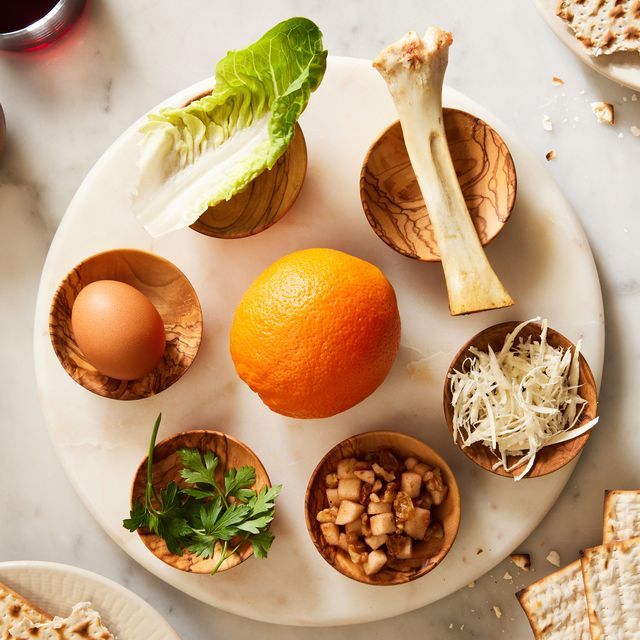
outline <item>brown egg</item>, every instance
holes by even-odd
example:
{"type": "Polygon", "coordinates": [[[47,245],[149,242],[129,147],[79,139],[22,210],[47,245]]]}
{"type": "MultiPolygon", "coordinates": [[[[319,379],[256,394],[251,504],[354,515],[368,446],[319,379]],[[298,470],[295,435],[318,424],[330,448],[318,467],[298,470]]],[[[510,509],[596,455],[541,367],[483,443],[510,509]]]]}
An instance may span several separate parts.
{"type": "Polygon", "coordinates": [[[166,340],[163,322],[157,310],[146,296],[135,288],[125,283],[111,280],[100,280],[92,283],[83,288],[77,297],[72,310],[72,326],[77,344],[88,362],[105,375],[122,380],[133,380],[144,376],[156,366],[163,356],[166,340]]]}

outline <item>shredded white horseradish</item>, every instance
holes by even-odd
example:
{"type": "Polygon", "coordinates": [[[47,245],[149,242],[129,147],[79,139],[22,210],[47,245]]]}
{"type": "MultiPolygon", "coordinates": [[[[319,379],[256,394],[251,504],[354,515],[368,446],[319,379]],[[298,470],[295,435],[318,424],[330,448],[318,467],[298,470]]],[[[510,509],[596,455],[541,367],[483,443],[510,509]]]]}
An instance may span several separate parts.
{"type": "Polygon", "coordinates": [[[497,459],[494,469],[501,467],[510,472],[523,466],[523,470],[513,478],[519,481],[532,469],[537,452],[544,447],[575,438],[590,430],[598,421],[598,417],[577,428],[572,428],[580,421],[586,402],[578,393],[580,340],[574,350],[551,347],[547,342],[547,319],[541,321],[541,335],[539,341],[516,339],[523,328],[531,322],[539,322],[539,317],[519,324],[506,338],[501,350],[496,354],[489,346],[488,354],[472,347],[468,350],[474,355],[465,359],[460,370],[449,374],[452,394],[454,443],[460,440],[463,446],[467,447],[479,442],[491,449],[497,459]],[[507,462],[508,456],[522,456],[510,466],[507,462]]]}

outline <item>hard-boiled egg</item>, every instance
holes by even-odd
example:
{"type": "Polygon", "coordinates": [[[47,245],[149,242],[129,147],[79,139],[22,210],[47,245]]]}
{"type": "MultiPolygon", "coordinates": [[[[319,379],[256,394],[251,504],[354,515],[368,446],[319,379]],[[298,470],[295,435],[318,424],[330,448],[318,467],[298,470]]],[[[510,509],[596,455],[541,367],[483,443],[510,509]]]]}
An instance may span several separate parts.
{"type": "Polygon", "coordinates": [[[134,380],[144,376],[154,369],[163,356],[166,339],[163,321],[155,307],[145,295],[135,288],[125,283],[112,280],[101,280],[89,284],[79,292],[72,309],[72,326],[77,344],[88,362],[105,375],[122,380],[134,380]]]}

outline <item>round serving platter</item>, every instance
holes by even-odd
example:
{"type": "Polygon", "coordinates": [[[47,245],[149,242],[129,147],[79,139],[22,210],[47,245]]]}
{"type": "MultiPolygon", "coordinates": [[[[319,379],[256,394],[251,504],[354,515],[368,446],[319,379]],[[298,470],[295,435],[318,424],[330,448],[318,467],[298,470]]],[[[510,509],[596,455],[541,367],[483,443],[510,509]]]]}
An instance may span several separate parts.
{"type": "MultiPolygon", "coordinates": [[[[575,214],[543,167],[502,124],[473,101],[448,88],[444,95],[445,105],[474,113],[496,128],[511,148],[518,174],[518,198],[510,223],[487,250],[494,267],[517,302],[515,308],[454,318],[449,315],[441,266],[404,258],[380,241],[368,224],[359,199],[359,173],[369,144],[397,117],[384,82],[366,60],[330,57],[325,78],[301,119],[309,154],[308,172],[300,197],[285,218],[260,235],[236,240],[215,240],[187,229],[153,241],[140,227],[131,212],[129,196],[135,178],[139,121],[123,134],[100,159],[79,188],[54,238],[43,272],[36,309],[35,356],[40,399],[51,436],[69,478],[92,514],[118,545],[151,572],[182,591],[219,608],[254,619],[291,625],[338,625],[383,619],[434,602],[476,579],[500,561],[529,535],[556,500],[573,470],[573,464],[547,477],[516,483],[479,469],[456,448],[447,431],[442,410],[442,379],[456,350],[482,328],[498,322],[545,315],[552,326],[574,340],[583,339],[585,353],[599,381],[604,353],[604,327],[601,292],[589,245],[575,214]],[[248,284],[270,263],[293,250],[316,246],[337,248],[377,264],[395,287],[403,325],[400,352],[389,377],[373,395],[352,409],[329,419],[310,421],[289,419],[269,411],[236,375],[229,353],[228,333],[235,308],[248,284]],[[412,583],[392,587],[372,587],[349,580],[327,565],[314,547],[305,528],[304,497],[308,480],[319,459],[334,445],[352,434],[375,429],[398,430],[418,437],[437,450],[454,469],[462,495],[462,523],[456,543],[440,568],[412,583]],[[116,247],[133,247],[155,252],[174,262],[186,274],[199,294],[204,316],[203,342],[193,366],[177,383],[157,396],[130,402],[108,400],[87,392],[63,371],[50,344],[47,321],[50,302],[58,284],[73,266],[93,253],[116,247]],[[267,560],[252,559],[216,577],[185,574],[162,563],[120,525],[128,513],[131,483],[139,463],[146,454],[151,428],[159,411],[164,415],[159,440],[183,430],[204,427],[228,432],[250,446],[265,465],[273,483],[284,484],[273,528],[276,539],[267,560]]],[[[211,87],[210,79],[174,95],[163,105],[177,105],[211,87]]]]}
{"type": "Polygon", "coordinates": [[[640,90],[640,54],[636,52],[620,52],[610,55],[590,56],[582,44],[576,37],[568,26],[555,12],[558,5],[558,0],[533,0],[534,4],[549,26],[560,40],[583,62],[599,73],[612,80],[634,89],[640,90]]]}
{"type": "Polygon", "coordinates": [[[64,617],[70,614],[72,606],[80,602],[91,602],[93,608],[99,612],[104,623],[118,640],[180,640],[178,636],[163,618],[147,603],[138,596],[113,581],[91,572],[71,566],[55,563],[35,561],[14,561],[0,563],[0,581],[46,612],[64,617]]]}

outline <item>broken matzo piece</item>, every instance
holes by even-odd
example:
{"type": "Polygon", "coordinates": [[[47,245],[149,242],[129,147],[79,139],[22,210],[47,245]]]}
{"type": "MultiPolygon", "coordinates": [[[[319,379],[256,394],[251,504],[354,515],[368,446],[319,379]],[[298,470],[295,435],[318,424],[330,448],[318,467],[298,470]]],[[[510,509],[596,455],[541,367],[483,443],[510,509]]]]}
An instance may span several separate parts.
{"type": "Polygon", "coordinates": [[[582,554],[581,564],[588,609],[592,640],[618,639],[631,640],[640,640],[640,536],[632,539],[602,545],[585,550],[582,554]]]}
{"type": "Polygon", "coordinates": [[[114,637],[103,624],[99,613],[92,609],[89,602],[75,604],[68,618],[57,617],[50,621],[36,624],[32,624],[25,619],[10,630],[12,640],[114,640],[114,637]]]}
{"type": "Polygon", "coordinates": [[[591,640],[580,562],[578,560],[534,583],[516,594],[527,616],[536,640],[591,640]]]}
{"type": "Polygon", "coordinates": [[[617,51],[640,51],[640,0],[559,0],[557,8],[557,15],[568,23],[575,36],[585,47],[589,55],[595,56],[613,53],[617,51]]]}
{"type": "Polygon", "coordinates": [[[612,104],[599,101],[601,102],[592,102],[590,105],[595,116],[599,124],[607,124],[611,125],[614,124],[614,108],[612,104]]]}
{"type": "Polygon", "coordinates": [[[26,618],[33,623],[51,621],[51,616],[41,610],[33,604],[4,584],[0,583],[0,640],[11,640],[11,636],[9,632],[10,628],[19,623],[26,618]]]}
{"type": "Polygon", "coordinates": [[[615,490],[605,492],[604,510],[603,543],[607,543],[624,540],[640,535],[640,490],[631,491],[623,490],[615,490]]]}
{"type": "MultiPolygon", "coordinates": [[[[534,631],[536,640],[592,640],[589,630],[588,612],[580,560],[564,568],[551,574],[518,593],[517,595],[534,631]]],[[[608,542],[620,540],[640,535],[640,492],[628,491],[608,491],[605,496],[604,523],[604,541],[608,542]]]]}

